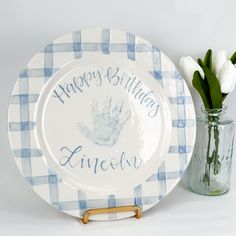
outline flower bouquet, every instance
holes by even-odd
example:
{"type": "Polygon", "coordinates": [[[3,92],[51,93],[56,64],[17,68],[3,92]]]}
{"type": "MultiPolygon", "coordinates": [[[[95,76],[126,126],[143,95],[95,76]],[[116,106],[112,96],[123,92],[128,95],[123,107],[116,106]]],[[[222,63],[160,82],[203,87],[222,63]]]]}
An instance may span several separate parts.
{"type": "Polygon", "coordinates": [[[229,183],[231,168],[231,163],[233,150],[234,128],[233,121],[224,117],[227,107],[223,105],[227,95],[233,91],[236,80],[236,51],[230,58],[225,50],[217,51],[214,56],[210,48],[203,59],[198,59],[196,63],[191,57],[181,57],[179,63],[179,67],[183,76],[190,87],[192,86],[196,89],[200,96],[204,105],[201,109],[203,113],[202,117],[197,118],[197,136],[192,161],[191,161],[187,176],[189,185],[192,190],[198,193],[208,195],[218,195],[227,192],[229,189],[229,183]]]}

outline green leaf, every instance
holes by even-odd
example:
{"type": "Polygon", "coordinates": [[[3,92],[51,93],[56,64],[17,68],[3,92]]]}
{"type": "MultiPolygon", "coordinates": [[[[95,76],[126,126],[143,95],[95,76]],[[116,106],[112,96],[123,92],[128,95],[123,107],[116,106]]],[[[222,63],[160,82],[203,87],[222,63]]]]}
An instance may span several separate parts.
{"type": "Polygon", "coordinates": [[[236,52],[234,52],[234,53],[231,57],[230,59],[233,64],[236,64],[236,52]]]}
{"type": "Polygon", "coordinates": [[[213,50],[209,49],[206,54],[204,58],[204,63],[209,70],[213,69],[212,68],[212,51],[213,50]]]}
{"type": "Polygon", "coordinates": [[[222,97],[221,88],[218,80],[214,73],[210,70],[207,67],[200,58],[199,60],[198,58],[198,62],[199,64],[202,68],[205,74],[209,87],[209,91],[208,91],[210,95],[212,107],[214,109],[218,109],[222,107],[222,97]]]}
{"type": "Polygon", "coordinates": [[[221,194],[222,194],[222,190],[218,189],[213,190],[215,191],[210,192],[210,195],[213,196],[217,196],[221,194]]]}
{"type": "Polygon", "coordinates": [[[222,93],[222,103],[224,101],[228,94],[222,93]]]}
{"type": "Polygon", "coordinates": [[[210,102],[209,93],[208,89],[201,76],[199,72],[200,71],[195,71],[193,77],[192,83],[195,89],[197,90],[201,97],[203,102],[206,109],[210,109],[211,107],[210,102]]]}

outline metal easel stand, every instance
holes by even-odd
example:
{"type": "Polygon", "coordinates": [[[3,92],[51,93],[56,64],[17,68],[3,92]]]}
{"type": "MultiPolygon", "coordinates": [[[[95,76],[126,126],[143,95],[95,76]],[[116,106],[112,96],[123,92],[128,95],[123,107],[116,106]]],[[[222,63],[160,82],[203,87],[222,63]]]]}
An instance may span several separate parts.
{"type": "Polygon", "coordinates": [[[135,216],[138,220],[139,219],[142,217],[142,212],[140,208],[141,207],[135,206],[117,206],[119,207],[107,208],[102,208],[92,209],[86,210],[84,214],[82,219],[81,220],[83,224],[87,224],[89,221],[89,216],[97,214],[112,213],[118,212],[122,212],[135,211],[135,216]]]}

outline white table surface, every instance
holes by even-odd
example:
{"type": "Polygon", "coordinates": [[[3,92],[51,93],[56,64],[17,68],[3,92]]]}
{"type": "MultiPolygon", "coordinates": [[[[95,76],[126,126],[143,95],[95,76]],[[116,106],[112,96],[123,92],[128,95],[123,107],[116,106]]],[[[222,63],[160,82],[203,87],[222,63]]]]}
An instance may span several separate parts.
{"type": "MultiPolygon", "coordinates": [[[[174,191],[159,204],[144,214],[142,219],[138,220],[134,218],[110,222],[92,222],[87,225],[83,225],[76,219],[55,210],[44,202],[30,189],[21,176],[15,164],[10,151],[7,134],[7,110],[9,98],[18,73],[26,64],[33,55],[53,39],[68,32],[87,27],[108,27],[128,31],[143,37],[159,47],[177,64],[179,56],[190,55],[196,57],[201,56],[209,48],[215,49],[224,48],[232,53],[236,48],[236,29],[235,25],[236,13],[236,1],[232,0],[193,0],[148,0],[144,1],[136,0],[73,0],[64,1],[56,0],[39,0],[9,1],[0,0],[0,136],[0,234],[5,236],[12,235],[45,235],[94,235],[154,235],[158,236],[167,235],[177,235],[188,236],[200,235],[215,236],[222,235],[231,236],[236,235],[236,168],[233,168],[231,190],[228,194],[218,197],[206,197],[191,193],[180,184],[174,191]]],[[[227,99],[226,103],[229,107],[229,115],[236,121],[236,110],[235,106],[236,92],[234,91],[227,99]]]]}

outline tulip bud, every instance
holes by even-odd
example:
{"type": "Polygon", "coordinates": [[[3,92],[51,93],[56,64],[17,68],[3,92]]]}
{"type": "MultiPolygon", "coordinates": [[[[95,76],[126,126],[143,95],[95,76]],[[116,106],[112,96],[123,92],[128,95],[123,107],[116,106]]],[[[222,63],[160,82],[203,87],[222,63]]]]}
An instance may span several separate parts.
{"type": "Polygon", "coordinates": [[[221,50],[217,51],[214,55],[213,53],[212,66],[213,72],[217,75],[224,64],[228,59],[227,52],[224,50],[221,50]]]}
{"type": "Polygon", "coordinates": [[[235,67],[230,60],[227,60],[223,65],[220,70],[218,74],[217,73],[217,77],[219,81],[221,88],[221,92],[227,94],[233,91],[235,85],[236,79],[236,69],[235,67]]]}
{"type": "Polygon", "coordinates": [[[204,73],[202,69],[198,64],[197,62],[193,60],[190,56],[186,56],[188,57],[181,57],[179,61],[179,67],[180,71],[182,74],[189,88],[193,87],[192,86],[192,83],[193,75],[195,71],[199,71],[200,75],[201,73],[202,78],[204,78],[204,73]]]}

